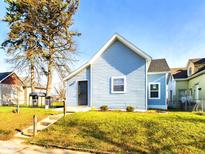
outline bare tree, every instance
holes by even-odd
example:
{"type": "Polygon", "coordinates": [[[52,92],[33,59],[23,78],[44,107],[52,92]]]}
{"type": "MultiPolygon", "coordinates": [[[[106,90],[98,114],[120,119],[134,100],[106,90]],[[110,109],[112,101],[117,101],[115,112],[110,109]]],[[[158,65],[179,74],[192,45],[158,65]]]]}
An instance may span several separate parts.
{"type": "Polygon", "coordinates": [[[47,72],[46,70],[47,80],[47,96],[50,96],[51,94],[53,75],[53,71],[55,70],[60,73],[62,73],[62,67],[66,68],[74,59],[75,47],[73,39],[74,36],[78,36],[79,34],[80,33],[70,30],[70,28],[73,24],[72,17],[76,11],[79,5],[79,0],[46,0],[44,1],[38,1],[38,8],[37,6],[38,14],[38,23],[37,28],[38,26],[38,32],[42,37],[42,42],[44,45],[45,49],[43,58],[45,59],[47,68],[46,66],[47,72]]]}
{"type": "Polygon", "coordinates": [[[10,29],[9,38],[2,45],[10,56],[12,57],[12,62],[14,62],[16,67],[19,68],[29,67],[31,76],[31,85],[33,88],[35,70],[36,72],[39,70],[43,71],[47,77],[47,96],[50,96],[51,94],[53,75],[53,71],[55,70],[61,74],[64,67],[64,71],[69,70],[69,65],[74,59],[75,48],[76,49],[73,39],[74,36],[78,36],[79,33],[70,29],[73,24],[72,18],[76,11],[79,5],[79,0],[12,0],[5,0],[9,4],[7,10],[7,14],[4,20],[5,22],[9,23],[10,29]]]}
{"type": "Polygon", "coordinates": [[[7,11],[7,13],[3,21],[7,22],[10,28],[10,32],[8,34],[8,38],[2,44],[2,46],[5,50],[8,56],[9,56],[8,61],[9,63],[14,64],[14,68],[21,73],[26,71],[24,70],[28,70],[30,72],[31,84],[31,88],[33,92],[34,90],[34,84],[35,72],[38,72],[39,56],[40,58],[42,47],[38,39],[37,40],[38,36],[35,32],[35,21],[31,18],[32,14],[32,8],[23,0],[15,0],[17,1],[9,0],[5,0],[8,4],[7,11]]]}
{"type": "Polygon", "coordinates": [[[64,84],[62,84],[58,87],[55,87],[55,90],[58,96],[58,99],[61,101],[65,101],[66,92],[66,88],[65,88],[64,84]]]}

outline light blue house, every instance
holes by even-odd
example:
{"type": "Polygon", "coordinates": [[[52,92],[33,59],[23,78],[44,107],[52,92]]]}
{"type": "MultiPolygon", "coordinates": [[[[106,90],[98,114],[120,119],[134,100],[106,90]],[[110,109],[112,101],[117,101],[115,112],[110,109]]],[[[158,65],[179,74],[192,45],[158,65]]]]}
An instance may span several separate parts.
{"type": "Polygon", "coordinates": [[[170,82],[170,70],[167,64],[165,59],[160,59],[154,60],[147,54],[118,34],[115,34],[96,54],[93,58],[92,58],[80,68],[73,72],[67,77],[64,80],[67,86],[66,99],[66,103],[68,107],[75,107],[82,106],[98,108],[103,105],[107,105],[111,109],[126,109],[127,106],[133,106],[137,110],[145,111],[150,108],[157,109],[167,109],[167,104],[169,100],[169,94],[168,89],[170,82]]]}

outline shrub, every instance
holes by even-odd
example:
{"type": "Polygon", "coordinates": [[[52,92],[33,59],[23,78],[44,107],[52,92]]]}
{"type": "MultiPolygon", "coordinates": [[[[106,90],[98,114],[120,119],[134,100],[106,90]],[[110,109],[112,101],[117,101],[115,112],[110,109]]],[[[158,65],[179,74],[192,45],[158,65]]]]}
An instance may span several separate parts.
{"type": "Polygon", "coordinates": [[[129,112],[133,112],[134,111],[134,107],[130,106],[127,106],[126,111],[129,112]]]}
{"type": "Polygon", "coordinates": [[[64,103],[61,101],[57,102],[59,101],[56,101],[52,102],[52,107],[56,108],[63,107],[64,107],[64,103]]]}
{"type": "Polygon", "coordinates": [[[195,114],[203,116],[204,115],[205,117],[205,112],[196,112],[195,114]]]}
{"type": "Polygon", "coordinates": [[[106,105],[104,105],[100,107],[100,110],[103,111],[108,111],[108,106],[106,105]]]}

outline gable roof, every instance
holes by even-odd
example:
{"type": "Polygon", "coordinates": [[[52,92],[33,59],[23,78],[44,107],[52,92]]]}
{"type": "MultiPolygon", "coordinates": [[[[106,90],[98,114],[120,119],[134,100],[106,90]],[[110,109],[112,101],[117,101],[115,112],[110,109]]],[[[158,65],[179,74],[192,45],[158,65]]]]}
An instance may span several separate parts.
{"type": "Polygon", "coordinates": [[[202,67],[198,69],[198,70],[195,74],[205,70],[205,66],[202,66],[202,67]]]}
{"type": "Polygon", "coordinates": [[[148,70],[148,72],[169,72],[170,70],[169,66],[168,65],[166,60],[164,59],[156,59],[152,60],[148,70]]]}
{"type": "Polygon", "coordinates": [[[3,72],[1,73],[0,74],[0,83],[6,79],[8,77],[14,73],[15,72],[3,72]]]}
{"type": "Polygon", "coordinates": [[[194,59],[190,59],[188,60],[195,64],[205,64],[205,58],[195,58],[194,59]]]}
{"type": "Polygon", "coordinates": [[[171,72],[175,80],[176,79],[183,79],[188,77],[187,74],[187,69],[185,68],[171,68],[171,72]]]}
{"type": "Polygon", "coordinates": [[[108,41],[94,56],[86,63],[76,70],[66,77],[65,76],[64,81],[69,79],[78,73],[82,70],[87,67],[94,62],[95,62],[95,60],[101,56],[113,43],[117,40],[122,43],[137,54],[145,59],[149,61],[151,61],[151,56],[150,56],[140,49],[138,48],[133,44],[120,35],[116,33],[116,34],[113,35],[108,41]]]}

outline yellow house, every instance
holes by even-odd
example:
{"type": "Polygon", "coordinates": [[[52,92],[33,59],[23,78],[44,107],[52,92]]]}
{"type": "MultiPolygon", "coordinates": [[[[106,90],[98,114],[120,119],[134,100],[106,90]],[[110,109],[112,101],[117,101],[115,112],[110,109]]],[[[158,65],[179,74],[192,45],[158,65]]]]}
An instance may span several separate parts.
{"type": "Polygon", "coordinates": [[[205,100],[205,58],[198,58],[194,59],[189,59],[186,67],[182,68],[172,68],[171,71],[173,76],[175,80],[175,86],[174,99],[174,103],[172,104],[174,107],[178,107],[182,105],[186,100],[192,103],[193,104],[197,103],[201,103],[205,104],[204,102],[205,100]]]}

